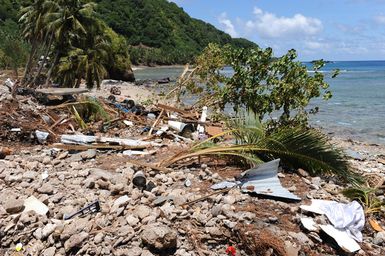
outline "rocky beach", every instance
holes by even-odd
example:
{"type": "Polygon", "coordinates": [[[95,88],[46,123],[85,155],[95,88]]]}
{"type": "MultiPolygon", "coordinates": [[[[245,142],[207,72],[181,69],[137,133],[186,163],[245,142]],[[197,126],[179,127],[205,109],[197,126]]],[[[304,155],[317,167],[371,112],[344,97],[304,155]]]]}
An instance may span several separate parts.
{"type": "MultiPolygon", "coordinates": [[[[351,201],[340,193],[346,186],[333,177],[311,177],[305,169],[292,170],[279,168],[278,177],[283,187],[300,198],[301,202],[292,202],[275,198],[258,197],[235,188],[214,194],[211,185],[223,181],[233,181],[244,169],[228,164],[222,159],[213,160],[209,158],[196,159],[165,169],[159,168],[153,165],[189,147],[191,142],[173,138],[157,138],[155,142],[165,145],[156,149],[156,153],[143,156],[128,156],[117,150],[90,149],[83,151],[59,149],[49,143],[39,144],[35,139],[14,141],[5,134],[3,125],[0,146],[10,148],[13,152],[0,160],[0,231],[1,255],[143,255],[181,255],[268,255],[339,255],[344,250],[323,233],[306,230],[301,223],[301,218],[307,215],[299,206],[309,204],[313,198],[346,203],[351,201]],[[63,219],[93,202],[98,202],[100,209],[94,212],[86,212],[67,220],[63,219]],[[133,179],[138,172],[143,172],[148,186],[142,187],[134,185],[133,179]]],[[[385,147],[334,138],[334,142],[344,149],[352,166],[362,175],[369,176],[373,186],[383,186],[385,164],[385,147]]],[[[385,231],[376,232],[366,220],[360,249],[355,255],[384,255],[385,231]]],[[[39,104],[32,110],[28,101],[35,101],[29,96],[11,96],[6,87],[2,87],[0,104],[3,111],[5,106],[18,102],[19,111],[34,111],[45,108],[39,104]]],[[[154,94],[150,90],[132,84],[112,82],[122,91],[120,96],[133,98],[139,102],[154,94]]],[[[140,125],[126,129],[114,129],[112,133],[129,138],[140,138],[140,125]]],[[[105,82],[102,90],[93,96],[108,95],[111,88],[111,82],[105,82]]],[[[380,188],[378,197],[384,201],[384,192],[380,188]]],[[[385,227],[384,219],[378,219],[378,225],[385,227]]],[[[319,222],[327,222],[322,217],[319,222]]]]}

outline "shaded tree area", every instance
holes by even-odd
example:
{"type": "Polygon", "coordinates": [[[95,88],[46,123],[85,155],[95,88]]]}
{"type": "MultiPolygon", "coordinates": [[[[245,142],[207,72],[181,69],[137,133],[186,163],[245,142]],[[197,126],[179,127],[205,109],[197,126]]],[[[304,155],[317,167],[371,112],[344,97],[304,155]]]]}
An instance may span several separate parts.
{"type": "Polygon", "coordinates": [[[0,27],[0,64],[2,68],[13,68],[17,77],[17,68],[25,64],[22,84],[48,84],[52,81],[64,87],[78,87],[83,79],[89,88],[98,87],[103,79],[109,76],[116,79],[129,81],[134,79],[128,52],[128,45],[124,37],[117,34],[96,16],[96,3],[84,0],[48,0],[16,1],[2,0],[0,27]],[[12,12],[7,10],[17,10],[12,12]]]}

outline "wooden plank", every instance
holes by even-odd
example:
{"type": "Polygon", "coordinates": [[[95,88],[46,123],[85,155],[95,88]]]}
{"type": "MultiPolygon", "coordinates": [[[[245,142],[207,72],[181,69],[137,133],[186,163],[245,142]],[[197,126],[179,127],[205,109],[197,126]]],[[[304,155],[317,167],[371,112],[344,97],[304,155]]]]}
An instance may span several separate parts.
{"type": "Polygon", "coordinates": [[[159,108],[169,111],[174,112],[176,112],[181,114],[185,114],[186,115],[191,113],[185,110],[180,109],[170,106],[162,104],[158,104],[156,106],[159,108]]]}
{"type": "Polygon", "coordinates": [[[36,89],[36,92],[48,95],[56,95],[61,96],[68,95],[79,94],[89,92],[89,90],[88,89],[80,88],[47,88],[43,89],[36,89]]]}
{"type": "Polygon", "coordinates": [[[83,145],[67,144],[63,144],[57,143],[59,144],[52,144],[52,147],[57,148],[68,150],[85,151],[89,149],[103,149],[122,150],[141,149],[145,149],[148,147],[144,146],[127,146],[103,144],[93,144],[83,145]]]}

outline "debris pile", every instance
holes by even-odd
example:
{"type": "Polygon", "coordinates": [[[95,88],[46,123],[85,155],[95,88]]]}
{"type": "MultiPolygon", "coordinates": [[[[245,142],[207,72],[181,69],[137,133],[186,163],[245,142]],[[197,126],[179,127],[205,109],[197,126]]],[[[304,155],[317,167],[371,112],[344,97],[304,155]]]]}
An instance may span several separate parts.
{"type": "MultiPolygon", "coordinates": [[[[88,93],[76,95],[79,91],[52,89],[39,91],[44,97],[12,95],[8,89],[1,94],[0,167],[0,255],[7,255],[97,255],[184,255],[280,255],[284,256],[311,255],[335,255],[352,251],[360,255],[383,255],[385,242],[384,222],[380,219],[367,221],[366,211],[357,201],[352,202],[340,192],[345,188],[334,178],[311,177],[305,170],[299,169],[292,172],[281,167],[278,159],[246,170],[225,158],[200,157],[170,164],[170,157],[177,156],[191,148],[192,144],[222,133],[222,125],[209,119],[206,108],[199,110],[176,108],[166,104],[155,104],[145,107],[126,95],[115,83],[112,91],[100,98],[88,93]],[[337,221],[331,217],[332,207],[348,208],[351,214],[339,214],[337,221]],[[334,232],[342,232],[355,242],[346,244],[334,232]],[[330,203],[314,205],[317,200],[330,203]]],[[[383,178],[384,163],[378,155],[370,159],[350,160],[357,165],[373,166],[371,173],[383,178]]],[[[382,189],[383,182],[377,181],[378,189],[382,189]]]]}

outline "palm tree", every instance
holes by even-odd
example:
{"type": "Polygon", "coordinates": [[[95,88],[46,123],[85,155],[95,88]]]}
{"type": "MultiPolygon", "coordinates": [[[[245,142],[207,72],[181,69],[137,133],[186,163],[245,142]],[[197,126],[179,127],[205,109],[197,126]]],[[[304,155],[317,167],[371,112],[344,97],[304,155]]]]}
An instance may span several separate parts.
{"type": "Polygon", "coordinates": [[[54,31],[55,47],[55,56],[48,72],[46,84],[48,84],[50,80],[55,67],[57,66],[61,57],[65,56],[66,51],[71,48],[71,42],[77,38],[85,36],[87,33],[87,28],[85,25],[95,18],[95,3],[85,3],[80,0],[57,0],[57,7],[55,11],[48,14],[47,19],[49,30],[54,31]]]}
{"type": "Polygon", "coordinates": [[[45,17],[49,12],[53,5],[53,2],[48,0],[34,0],[31,4],[21,9],[20,13],[21,15],[19,21],[21,25],[22,29],[22,33],[25,39],[31,44],[31,48],[30,53],[25,69],[23,79],[23,83],[27,82],[31,70],[33,65],[33,61],[38,50],[40,44],[45,45],[49,34],[47,29],[45,17]]]}

